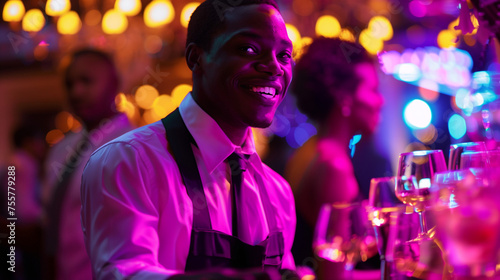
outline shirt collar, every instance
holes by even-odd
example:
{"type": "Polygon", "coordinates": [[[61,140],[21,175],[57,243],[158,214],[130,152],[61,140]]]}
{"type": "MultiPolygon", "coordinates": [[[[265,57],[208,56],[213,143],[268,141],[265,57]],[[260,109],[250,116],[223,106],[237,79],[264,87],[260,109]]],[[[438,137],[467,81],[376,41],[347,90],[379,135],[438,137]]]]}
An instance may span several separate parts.
{"type": "Polygon", "coordinates": [[[244,143],[246,143],[241,147],[233,144],[214,119],[207,114],[195,101],[189,92],[179,106],[181,116],[188,130],[194,138],[208,171],[212,173],[218,165],[222,163],[225,159],[235,151],[248,155],[250,155],[250,159],[255,158],[256,152],[251,129],[248,128],[244,143]]]}

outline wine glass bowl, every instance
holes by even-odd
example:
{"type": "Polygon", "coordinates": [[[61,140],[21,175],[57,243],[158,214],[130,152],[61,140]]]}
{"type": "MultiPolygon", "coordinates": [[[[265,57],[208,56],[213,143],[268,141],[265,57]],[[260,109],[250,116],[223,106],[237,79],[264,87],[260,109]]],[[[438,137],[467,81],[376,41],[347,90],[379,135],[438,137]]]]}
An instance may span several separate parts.
{"type": "Polygon", "coordinates": [[[436,173],[431,190],[431,202],[433,206],[432,213],[437,223],[436,232],[437,238],[442,241],[446,257],[455,274],[470,277],[484,276],[491,277],[495,274],[495,270],[498,253],[500,252],[500,199],[500,168],[471,168],[469,169],[436,173]]]}
{"type": "Polygon", "coordinates": [[[427,227],[424,212],[429,203],[431,180],[435,173],[447,171],[447,167],[442,150],[422,150],[410,152],[400,154],[398,164],[397,175],[399,179],[395,186],[396,190],[396,196],[404,203],[413,206],[419,217],[420,221],[421,231],[417,237],[409,242],[418,242],[431,239],[427,232],[427,227]]]}
{"type": "Polygon", "coordinates": [[[485,142],[465,142],[461,143],[458,143],[450,145],[449,159],[448,164],[448,170],[456,170],[463,169],[463,163],[462,158],[463,154],[467,153],[483,151],[486,151],[486,146],[485,142]]]}

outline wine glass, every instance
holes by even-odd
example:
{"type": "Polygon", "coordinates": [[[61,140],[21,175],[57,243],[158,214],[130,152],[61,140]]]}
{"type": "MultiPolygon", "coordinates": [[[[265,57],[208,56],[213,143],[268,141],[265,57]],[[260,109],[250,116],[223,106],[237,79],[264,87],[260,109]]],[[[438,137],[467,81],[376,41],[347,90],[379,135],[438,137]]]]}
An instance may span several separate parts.
{"type": "Polygon", "coordinates": [[[457,170],[462,169],[462,154],[467,153],[481,151],[486,151],[486,146],[485,142],[466,142],[462,143],[458,143],[450,145],[449,157],[448,166],[448,170],[457,170]]]}
{"type": "Polygon", "coordinates": [[[373,227],[377,244],[377,248],[380,256],[381,264],[381,279],[391,279],[391,263],[386,261],[386,251],[389,232],[389,227],[391,223],[391,213],[404,210],[404,204],[395,196],[395,185],[398,177],[381,177],[379,178],[372,178],[370,182],[370,189],[367,209],[368,213],[368,217],[373,227]]]}
{"type": "Polygon", "coordinates": [[[396,195],[403,203],[411,205],[418,214],[420,221],[421,231],[417,237],[410,241],[417,242],[430,239],[427,233],[427,227],[424,213],[430,193],[429,189],[431,185],[431,180],[435,173],[447,171],[447,167],[442,150],[422,150],[410,152],[400,154],[398,164],[397,175],[400,179],[396,184],[396,195]]]}
{"type": "Polygon", "coordinates": [[[324,204],[320,209],[315,229],[313,241],[313,249],[316,255],[321,258],[336,263],[343,263],[343,271],[337,271],[339,275],[344,273],[346,279],[351,279],[353,270],[355,265],[358,261],[364,261],[376,254],[376,248],[374,236],[367,235],[366,214],[364,207],[359,203],[334,203],[332,204],[324,204]],[[352,230],[357,226],[362,229],[357,233],[352,230]],[[360,216],[366,219],[355,219],[360,216]]]}
{"type": "Polygon", "coordinates": [[[464,152],[461,156],[461,169],[474,168],[499,167],[500,167],[500,150],[491,150],[487,151],[485,150],[483,151],[476,151],[464,152]]]}
{"type": "Polygon", "coordinates": [[[456,279],[469,279],[474,277],[490,279],[495,276],[497,256],[500,251],[500,200],[500,168],[471,168],[463,170],[445,172],[436,174],[431,188],[432,213],[437,222],[436,231],[437,238],[441,241],[445,251],[445,258],[452,267],[456,279]]]}

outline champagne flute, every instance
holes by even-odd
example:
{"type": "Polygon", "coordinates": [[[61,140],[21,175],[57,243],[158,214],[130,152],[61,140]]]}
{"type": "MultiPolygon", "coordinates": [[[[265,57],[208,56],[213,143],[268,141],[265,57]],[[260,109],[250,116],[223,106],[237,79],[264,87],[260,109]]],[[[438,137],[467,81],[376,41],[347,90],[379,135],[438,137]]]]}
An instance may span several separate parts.
{"type": "Polygon", "coordinates": [[[449,159],[448,164],[448,170],[457,170],[462,169],[462,155],[465,153],[481,151],[486,151],[486,146],[485,142],[466,142],[462,143],[458,143],[450,145],[449,159]]]}
{"type": "Polygon", "coordinates": [[[380,178],[372,178],[370,182],[370,187],[368,205],[367,210],[369,219],[373,227],[377,244],[377,248],[380,256],[381,264],[381,279],[391,279],[391,263],[386,261],[386,251],[389,232],[389,228],[391,221],[391,213],[401,211],[405,208],[403,203],[399,201],[395,194],[395,185],[398,177],[382,177],[380,178]]]}
{"type": "Polygon", "coordinates": [[[435,173],[439,172],[448,171],[442,150],[422,150],[410,152],[400,154],[397,173],[398,178],[400,178],[396,184],[396,196],[404,203],[413,206],[415,211],[419,215],[421,231],[417,237],[411,241],[416,242],[430,239],[427,233],[427,227],[424,212],[429,200],[431,181],[435,173]]]}
{"type": "Polygon", "coordinates": [[[336,263],[343,263],[344,271],[337,271],[338,274],[344,273],[346,279],[351,279],[353,270],[355,265],[359,260],[363,261],[375,254],[371,250],[374,246],[370,244],[370,240],[374,240],[373,237],[363,236],[367,232],[358,234],[354,233],[352,229],[355,224],[360,222],[354,218],[357,211],[362,211],[365,217],[366,213],[360,203],[335,203],[331,204],[324,204],[320,209],[315,229],[313,241],[313,249],[316,255],[321,258],[336,263]]]}

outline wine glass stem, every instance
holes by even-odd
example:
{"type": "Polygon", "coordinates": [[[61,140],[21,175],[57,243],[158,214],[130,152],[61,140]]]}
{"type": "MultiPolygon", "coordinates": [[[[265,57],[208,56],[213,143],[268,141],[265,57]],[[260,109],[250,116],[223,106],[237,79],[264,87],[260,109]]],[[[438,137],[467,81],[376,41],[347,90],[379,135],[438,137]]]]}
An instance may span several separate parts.
{"type": "Polygon", "coordinates": [[[427,231],[425,219],[424,214],[423,216],[423,211],[419,211],[417,212],[419,216],[420,226],[421,234],[425,234],[427,231]]]}

